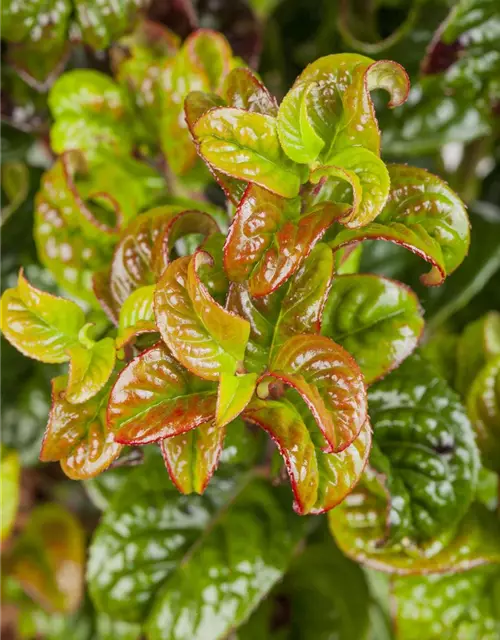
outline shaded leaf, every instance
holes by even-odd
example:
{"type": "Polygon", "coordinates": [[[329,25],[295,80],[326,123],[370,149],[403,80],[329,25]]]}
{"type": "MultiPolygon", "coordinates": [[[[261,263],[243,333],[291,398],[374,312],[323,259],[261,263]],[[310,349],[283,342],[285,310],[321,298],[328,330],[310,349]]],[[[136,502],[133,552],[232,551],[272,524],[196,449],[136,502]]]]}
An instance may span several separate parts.
{"type": "Polygon", "coordinates": [[[215,418],[216,396],[216,389],[214,385],[198,379],[183,368],[172,356],[169,351],[161,342],[132,360],[120,374],[111,392],[107,412],[108,426],[118,443],[139,445],[160,441],[167,437],[179,435],[215,418]]]}
{"type": "Polygon", "coordinates": [[[203,251],[199,251],[192,257],[179,258],[170,265],[158,283],[155,294],[155,310],[156,322],[163,339],[167,344],[176,358],[188,369],[200,377],[210,380],[217,380],[222,372],[232,374],[241,368],[250,329],[247,321],[227,311],[212,299],[206,287],[201,281],[197,272],[203,264],[211,264],[211,257],[203,251]]]}
{"type": "Polygon", "coordinates": [[[492,311],[468,325],[458,340],[456,347],[455,380],[455,387],[462,396],[466,396],[474,380],[486,363],[500,355],[500,313],[492,311]]]}
{"type": "Polygon", "coordinates": [[[341,345],[354,356],[364,375],[366,383],[370,384],[396,367],[415,349],[423,329],[422,313],[417,298],[409,288],[395,281],[375,275],[361,275],[338,276],[334,278],[322,318],[322,333],[341,345]]]}
{"type": "Polygon", "coordinates": [[[252,398],[256,385],[257,377],[257,373],[249,373],[238,376],[222,373],[220,377],[216,411],[216,423],[219,427],[224,426],[236,418],[245,408],[252,398]]]}
{"type": "Polygon", "coordinates": [[[39,458],[44,462],[60,461],[64,474],[73,479],[86,479],[97,475],[107,468],[118,456],[122,449],[122,445],[115,442],[113,432],[106,426],[106,407],[109,395],[109,385],[103,388],[94,396],[78,404],[71,404],[66,398],[65,392],[67,385],[67,378],[62,376],[52,380],[52,404],[39,458]]]}
{"type": "Polygon", "coordinates": [[[37,507],[31,514],[30,519],[23,533],[17,540],[8,560],[8,571],[21,585],[31,598],[50,611],[74,612],[80,604],[83,590],[84,544],[84,534],[80,524],[70,512],[55,504],[47,504],[37,507]]]}
{"type": "Polygon", "coordinates": [[[8,537],[14,525],[18,509],[20,489],[20,475],[21,469],[19,457],[16,451],[8,449],[2,444],[0,451],[1,457],[0,480],[0,491],[2,508],[1,529],[1,533],[0,538],[2,542],[8,537]]]}
{"type": "Polygon", "coordinates": [[[147,8],[149,0],[126,0],[117,4],[108,0],[100,3],[89,3],[82,0],[74,0],[76,19],[80,27],[83,42],[95,49],[105,49],[122,34],[131,29],[139,10],[147,8]]]}

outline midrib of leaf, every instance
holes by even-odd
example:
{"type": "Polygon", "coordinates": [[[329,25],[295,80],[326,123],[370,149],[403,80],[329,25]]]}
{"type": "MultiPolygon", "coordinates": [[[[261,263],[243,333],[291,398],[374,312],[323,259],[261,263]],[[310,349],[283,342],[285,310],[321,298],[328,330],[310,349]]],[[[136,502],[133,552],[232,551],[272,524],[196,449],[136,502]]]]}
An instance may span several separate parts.
{"type": "Polygon", "coordinates": [[[166,402],[174,402],[180,399],[187,399],[192,396],[194,397],[215,395],[213,391],[209,391],[205,392],[193,392],[183,395],[174,396],[163,399],[149,405],[147,408],[140,411],[124,421],[119,424],[125,425],[138,418],[142,416],[152,409],[166,402]]]}

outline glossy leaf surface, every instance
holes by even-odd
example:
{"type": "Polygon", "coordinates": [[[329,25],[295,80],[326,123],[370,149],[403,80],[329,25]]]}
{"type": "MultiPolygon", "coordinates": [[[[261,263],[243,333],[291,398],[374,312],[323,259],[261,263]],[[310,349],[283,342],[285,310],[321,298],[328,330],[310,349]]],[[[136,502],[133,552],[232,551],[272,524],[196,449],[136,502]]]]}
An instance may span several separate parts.
{"type": "Polygon", "coordinates": [[[80,307],[73,302],[51,295],[32,286],[20,271],[17,287],[6,291],[2,297],[2,331],[6,338],[22,353],[27,356],[48,363],[59,363],[67,361],[69,357],[67,350],[78,343],[78,335],[85,323],[85,316],[80,307]]]}
{"type": "Polygon", "coordinates": [[[371,442],[371,428],[368,420],[352,444],[339,453],[325,453],[323,437],[304,403],[290,393],[289,397],[277,401],[271,400],[254,400],[243,413],[244,419],[258,425],[268,433],[277,445],[284,459],[294,494],[294,509],[299,515],[323,513],[339,504],[352,489],[359,479],[367,461],[371,442]]]}
{"type": "Polygon", "coordinates": [[[243,109],[251,113],[260,113],[265,115],[276,116],[278,110],[276,100],[254,74],[249,68],[240,67],[231,71],[225,79],[223,87],[223,94],[228,106],[243,109]]]}
{"type": "Polygon", "coordinates": [[[180,492],[184,494],[197,493],[202,495],[218,464],[222,449],[226,431],[224,427],[216,426],[212,421],[200,425],[196,428],[180,435],[167,438],[161,442],[161,449],[171,480],[180,492]]]}
{"type": "Polygon", "coordinates": [[[496,356],[485,365],[471,386],[467,399],[467,408],[476,436],[485,466],[497,472],[500,468],[500,356],[496,356]]]}
{"type": "MultiPolygon", "coordinates": [[[[324,336],[304,335],[297,335],[286,341],[273,358],[270,364],[268,375],[298,391],[310,409],[326,441],[324,450],[330,452],[339,452],[349,446],[359,434],[367,418],[366,392],[362,375],[355,361],[343,348],[324,336]]],[[[258,390],[259,396],[265,398],[267,394],[258,390]]]]}
{"type": "Polygon", "coordinates": [[[250,401],[253,395],[256,385],[257,377],[257,373],[249,373],[238,376],[223,373],[220,378],[218,393],[216,413],[216,422],[218,426],[223,426],[229,423],[237,417],[244,409],[250,401]]]}
{"type": "Polygon", "coordinates": [[[195,377],[182,367],[161,342],[133,359],[120,374],[111,392],[107,412],[108,425],[117,442],[134,445],[160,441],[167,437],[179,435],[215,418],[216,396],[216,387],[195,377]]]}
{"type": "Polygon", "coordinates": [[[228,108],[215,108],[208,112],[198,120],[193,129],[198,145],[198,151],[207,163],[217,170],[236,178],[253,182],[283,197],[292,198],[298,195],[303,173],[302,169],[288,158],[283,152],[278,138],[275,119],[269,116],[258,113],[248,113],[240,109],[228,108]]]}
{"type": "Polygon", "coordinates": [[[114,441],[114,433],[106,426],[106,407],[109,394],[109,385],[85,401],[75,404],[68,402],[66,395],[67,377],[57,377],[52,382],[52,405],[40,453],[40,459],[45,462],[50,461],[60,461],[63,470],[67,476],[73,479],[84,479],[98,475],[116,459],[122,450],[122,446],[114,441]]]}
{"type": "Polygon", "coordinates": [[[111,376],[114,368],[116,355],[115,342],[112,338],[105,338],[88,346],[77,345],[69,348],[68,353],[70,357],[70,365],[67,389],[65,395],[66,400],[73,404],[81,403],[91,398],[103,388],[111,376]]]}
{"type": "Polygon", "coordinates": [[[203,264],[211,266],[212,258],[206,252],[198,252],[192,257],[179,258],[170,265],[158,283],[155,294],[155,310],[156,322],[162,336],[176,358],[188,369],[200,377],[209,380],[217,380],[221,373],[234,374],[241,366],[249,334],[249,325],[247,321],[227,311],[214,301],[205,285],[201,282],[197,271],[203,264]]]}
{"type": "Polygon", "coordinates": [[[120,348],[139,334],[157,331],[154,314],[154,298],[155,284],[137,288],[127,299],[120,310],[118,337],[117,338],[117,347],[120,348]]]}
{"type": "Polygon", "coordinates": [[[342,230],[331,243],[335,249],[367,239],[382,239],[404,246],[421,257],[432,265],[431,271],[420,278],[425,285],[440,285],[445,277],[456,269],[467,254],[469,242],[469,222],[463,203],[441,180],[422,169],[400,165],[388,165],[391,184],[389,198],[383,212],[378,216],[377,220],[358,230],[342,230]]]}
{"type": "Polygon", "coordinates": [[[354,356],[363,373],[366,382],[370,384],[396,367],[415,349],[423,329],[422,313],[417,298],[409,288],[395,281],[373,275],[345,275],[335,277],[325,307],[322,322],[322,333],[341,345],[354,356]]]}
{"type": "Polygon", "coordinates": [[[32,512],[31,517],[22,535],[18,538],[9,558],[9,573],[19,581],[25,591],[37,602],[50,611],[73,612],[79,605],[82,597],[83,583],[83,572],[85,555],[84,548],[84,534],[80,524],[73,515],[59,506],[54,504],[40,506],[32,512]]]}
{"type": "Polygon", "coordinates": [[[304,213],[300,211],[301,204],[298,198],[287,200],[253,184],[247,190],[239,206],[229,232],[224,249],[224,265],[230,279],[236,282],[248,281],[250,293],[255,296],[263,296],[272,292],[282,284],[296,271],[326,230],[341,213],[334,205],[327,203],[320,203],[304,213]]]}

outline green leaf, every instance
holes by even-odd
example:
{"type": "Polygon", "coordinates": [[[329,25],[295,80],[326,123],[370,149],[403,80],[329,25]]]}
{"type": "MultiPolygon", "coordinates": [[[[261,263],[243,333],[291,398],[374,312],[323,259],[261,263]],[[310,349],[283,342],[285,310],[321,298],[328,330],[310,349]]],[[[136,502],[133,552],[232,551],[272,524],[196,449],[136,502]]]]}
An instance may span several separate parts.
{"type": "Polygon", "coordinates": [[[413,292],[403,284],[375,275],[362,275],[338,276],[334,278],[325,307],[322,320],[322,333],[341,345],[354,356],[363,373],[366,383],[370,384],[397,367],[416,347],[423,329],[422,313],[417,299],[413,292]]]}
{"type": "Polygon", "coordinates": [[[369,592],[365,577],[360,567],[343,556],[332,544],[312,544],[295,560],[286,576],[281,590],[290,598],[291,628],[298,637],[310,637],[316,640],[330,640],[334,638],[341,640],[352,640],[366,637],[369,626],[368,612],[369,592]]]}
{"type": "Polygon", "coordinates": [[[257,373],[249,373],[238,376],[222,373],[220,377],[218,392],[216,412],[216,423],[219,427],[227,425],[241,413],[250,401],[253,395],[256,385],[257,377],[257,373]]]}
{"type": "Polygon", "coordinates": [[[75,18],[79,25],[83,42],[93,49],[101,50],[109,47],[113,41],[132,27],[137,15],[138,10],[147,8],[148,4],[147,0],[125,0],[117,4],[109,0],[98,3],[89,3],[84,0],[74,0],[76,14],[75,18]]]}
{"type": "Polygon", "coordinates": [[[134,291],[140,287],[155,284],[163,273],[170,260],[170,252],[177,240],[188,234],[200,234],[205,237],[218,230],[218,225],[210,214],[201,211],[187,210],[178,205],[166,205],[161,207],[157,207],[141,214],[125,229],[115,250],[112,262],[109,287],[115,307],[120,308],[134,291]]]}
{"type": "Polygon", "coordinates": [[[271,116],[276,116],[278,111],[276,100],[250,69],[241,67],[232,70],[225,78],[222,93],[226,101],[228,106],[244,110],[251,113],[259,113],[271,116]]]}
{"type": "Polygon", "coordinates": [[[321,203],[302,213],[300,198],[287,200],[253,184],[249,187],[240,203],[230,228],[224,249],[224,265],[229,278],[236,282],[248,281],[249,291],[254,296],[265,296],[277,289],[296,271],[326,230],[342,212],[331,203],[321,203]]]}
{"type": "Polygon", "coordinates": [[[87,400],[73,405],[66,399],[67,378],[62,376],[52,380],[52,404],[39,458],[44,462],[59,461],[65,474],[72,479],[84,479],[96,476],[108,467],[119,456],[123,446],[115,442],[113,432],[106,426],[106,407],[109,395],[109,384],[87,400]]]}
{"type": "Polygon", "coordinates": [[[475,494],[479,462],[473,434],[465,412],[456,395],[420,355],[416,354],[406,360],[397,371],[372,387],[369,394],[370,415],[374,430],[374,445],[370,462],[372,469],[358,495],[347,501],[331,522],[336,539],[346,553],[366,562],[373,560],[373,565],[391,567],[393,562],[408,561],[408,555],[422,562],[439,552],[467,510],[475,494]],[[362,521],[369,511],[369,524],[363,528],[354,524],[355,512],[362,521]]]}
{"type": "Polygon", "coordinates": [[[397,638],[403,640],[468,640],[474,638],[485,640],[496,640],[500,633],[500,613],[498,609],[498,591],[500,587],[500,571],[498,567],[487,567],[461,573],[451,573],[443,576],[437,575],[425,577],[409,577],[394,579],[392,590],[397,638]]]}
{"type": "Polygon", "coordinates": [[[272,294],[261,298],[252,298],[246,286],[232,284],[227,302],[227,308],[250,322],[250,336],[245,356],[245,366],[250,370],[260,373],[266,369],[270,360],[278,348],[291,336],[309,333],[319,333],[321,316],[333,275],[333,254],[326,244],[318,244],[287,283],[272,294]]]}
{"type": "Polygon", "coordinates": [[[111,392],[107,412],[108,427],[118,443],[137,445],[160,441],[167,437],[179,435],[215,418],[216,398],[216,389],[214,385],[197,378],[184,369],[172,356],[168,350],[161,342],[133,359],[120,374],[111,392]]]}
{"type": "Polygon", "coordinates": [[[1,457],[0,480],[0,491],[2,508],[1,529],[1,533],[0,538],[2,542],[8,537],[14,525],[18,509],[20,489],[20,475],[21,469],[19,457],[16,451],[8,449],[2,444],[0,451],[1,457]]]}
{"type": "Polygon", "coordinates": [[[484,465],[498,473],[500,469],[500,355],[487,363],[473,382],[467,397],[467,408],[475,432],[484,465]]]}
{"type": "Polygon", "coordinates": [[[294,509],[299,515],[324,513],[341,502],[359,480],[368,459],[371,441],[371,428],[368,421],[351,444],[338,453],[324,453],[324,438],[315,423],[306,405],[297,397],[291,393],[279,401],[254,399],[243,413],[244,419],[257,425],[266,431],[277,445],[280,452],[284,459],[294,495],[294,509]]]}
{"type": "Polygon", "coordinates": [[[170,265],[158,283],[155,294],[155,308],[156,322],[163,339],[169,347],[176,358],[188,369],[200,377],[209,380],[217,380],[222,373],[232,374],[241,369],[250,329],[249,322],[227,311],[214,301],[204,284],[200,280],[198,270],[204,264],[211,264],[212,259],[209,254],[199,250],[194,256],[179,258],[170,265]]]}
{"type": "Polygon", "coordinates": [[[116,344],[117,348],[121,348],[137,336],[143,333],[157,332],[155,321],[153,303],[154,297],[155,285],[150,285],[137,288],[126,300],[120,310],[118,334],[116,344]]]}
{"type": "Polygon", "coordinates": [[[222,637],[244,621],[267,593],[282,576],[289,563],[294,549],[303,533],[303,524],[292,516],[281,503],[276,491],[263,481],[255,479],[246,484],[235,497],[229,506],[198,540],[196,545],[164,583],[158,593],[147,623],[147,637],[151,640],[162,638],[176,638],[212,640],[222,637]],[[207,590],[214,596],[206,601],[207,590]],[[260,580],[254,581],[257,574],[260,580]]]}
{"type": "Polygon", "coordinates": [[[60,154],[69,149],[80,149],[91,157],[104,148],[116,154],[128,154],[132,147],[131,128],[128,124],[125,98],[121,89],[113,80],[104,74],[90,69],[76,69],[65,73],[54,83],[49,95],[48,102],[55,122],[51,129],[51,146],[55,153],[60,154]]]}
{"type": "Polygon", "coordinates": [[[470,238],[468,217],[463,203],[440,179],[424,170],[404,165],[388,165],[391,187],[388,200],[383,212],[378,216],[377,220],[360,229],[340,231],[331,243],[333,250],[369,239],[382,239],[404,246],[421,257],[432,265],[431,271],[420,278],[425,285],[438,285],[459,266],[467,253],[470,238]]]}
{"type": "Polygon", "coordinates": [[[317,423],[326,441],[325,451],[338,453],[351,444],[359,434],[367,418],[366,391],[362,375],[353,358],[341,347],[328,338],[316,335],[297,335],[290,338],[283,344],[270,362],[269,371],[265,373],[257,390],[258,396],[264,399],[269,396],[272,378],[296,390],[307,404],[317,423]]]}
{"type": "Polygon", "coordinates": [[[17,540],[8,558],[8,573],[16,579],[33,600],[50,611],[73,612],[78,608],[83,594],[83,570],[85,557],[84,540],[84,533],[80,524],[70,512],[55,504],[45,504],[33,510],[27,525],[22,534],[17,540]]]}
{"type": "Polygon", "coordinates": [[[468,325],[458,340],[456,351],[455,387],[462,396],[466,396],[474,380],[486,363],[500,355],[500,313],[492,311],[468,325]]]}
{"type": "Polygon", "coordinates": [[[224,426],[217,426],[212,421],[200,425],[196,428],[182,434],[164,439],[161,443],[161,449],[171,480],[180,492],[184,494],[196,493],[202,494],[207,486],[218,464],[222,449],[226,430],[224,426]]]}
{"type": "Polygon", "coordinates": [[[203,159],[214,168],[232,177],[253,182],[283,197],[292,198],[298,195],[300,185],[304,180],[302,168],[288,159],[283,152],[278,138],[275,118],[258,113],[250,113],[234,108],[215,108],[203,115],[192,128],[198,144],[198,150],[203,159]]]}
{"type": "Polygon", "coordinates": [[[23,161],[16,161],[6,162],[4,161],[1,166],[1,174],[2,190],[4,194],[1,211],[1,225],[3,226],[8,219],[25,201],[28,195],[30,186],[30,179],[28,166],[23,161]]]}
{"type": "Polygon", "coordinates": [[[72,404],[78,404],[87,401],[99,392],[107,382],[112,374],[115,364],[116,354],[114,338],[103,338],[89,347],[78,345],[72,346],[67,350],[70,357],[70,365],[67,389],[65,395],[66,400],[72,404]]]}
{"type": "Polygon", "coordinates": [[[6,290],[2,297],[2,330],[4,335],[20,352],[29,357],[48,363],[59,363],[68,361],[69,357],[67,350],[78,343],[78,335],[85,323],[85,316],[80,307],[73,302],[52,295],[35,288],[26,280],[21,270],[19,275],[17,288],[6,290]]]}
{"type": "Polygon", "coordinates": [[[329,194],[329,198],[335,202],[352,204],[352,206],[342,219],[342,223],[351,228],[362,227],[375,219],[383,210],[389,196],[390,184],[389,172],[383,161],[372,152],[363,148],[356,147],[346,149],[330,158],[331,165],[319,167],[312,172],[310,179],[314,184],[324,177],[329,178],[327,187],[329,194]],[[346,194],[346,185],[351,186],[349,187],[346,194]]]}

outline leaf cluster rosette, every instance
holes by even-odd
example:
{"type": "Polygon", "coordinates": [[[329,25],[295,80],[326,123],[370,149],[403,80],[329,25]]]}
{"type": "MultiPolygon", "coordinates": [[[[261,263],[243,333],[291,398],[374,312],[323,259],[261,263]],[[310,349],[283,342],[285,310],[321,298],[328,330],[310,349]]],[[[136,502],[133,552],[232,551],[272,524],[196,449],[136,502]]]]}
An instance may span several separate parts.
{"type": "MultiPolygon", "coordinates": [[[[413,292],[401,283],[371,274],[349,273],[350,259],[362,240],[385,240],[405,247],[427,261],[432,269],[421,278],[425,285],[438,285],[464,260],[469,244],[469,223],[463,203],[442,180],[421,169],[382,162],[380,134],[370,91],[385,88],[393,108],[405,102],[409,86],[407,74],[398,64],[348,53],[324,57],[308,66],[279,105],[258,77],[234,56],[222,35],[202,29],[182,43],[163,29],[152,47],[145,45],[139,29],[127,41],[126,55],[115,57],[116,81],[96,72],[75,70],[61,76],[51,92],[50,103],[55,122],[51,134],[52,148],[61,156],[46,174],[37,197],[35,235],[39,253],[58,285],[87,306],[39,291],[23,277],[2,297],[2,329],[6,338],[23,353],[42,362],[69,363],[69,372],[53,381],[52,407],[41,453],[42,460],[58,460],[71,478],[92,478],[111,464],[126,446],[159,445],[171,479],[182,493],[203,492],[218,464],[225,441],[242,421],[268,432],[283,457],[293,491],[295,510],[301,514],[326,512],[343,501],[361,480],[374,438],[368,411],[367,387],[400,365],[416,346],[423,329],[422,311],[413,292]],[[229,215],[206,202],[186,201],[187,188],[205,186],[211,174],[228,196],[229,215]]],[[[400,474],[393,476],[381,430],[370,460],[387,490],[399,492],[405,519],[413,496],[404,494],[400,474]]],[[[450,462],[457,484],[474,481],[474,447],[469,458],[450,462]]],[[[417,543],[442,529],[420,516],[410,519],[417,543]]],[[[436,445],[432,434],[425,446],[448,446],[446,428],[436,445]]],[[[464,515],[456,503],[448,525],[464,515]]],[[[392,535],[398,544],[405,536],[402,529],[392,535]]]]}

